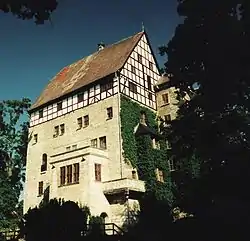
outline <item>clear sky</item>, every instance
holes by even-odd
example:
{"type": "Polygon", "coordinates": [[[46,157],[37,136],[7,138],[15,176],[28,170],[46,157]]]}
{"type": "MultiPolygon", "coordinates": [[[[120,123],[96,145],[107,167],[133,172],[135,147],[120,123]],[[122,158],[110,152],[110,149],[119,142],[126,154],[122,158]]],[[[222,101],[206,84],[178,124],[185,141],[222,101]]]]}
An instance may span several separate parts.
{"type": "Polygon", "coordinates": [[[167,43],[173,35],[175,28],[180,20],[176,12],[177,0],[128,0],[124,1],[114,0],[92,0],[88,1],[78,0],[61,0],[58,9],[52,14],[53,26],[49,22],[44,25],[38,26],[31,21],[25,21],[17,19],[10,14],[5,14],[0,11],[0,27],[1,31],[0,46],[0,69],[1,73],[0,82],[0,101],[6,99],[19,99],[23,97],[27,97],[34,101],[49,81],[61,68],[90,54],[97,50],[97,44],[102,41],[107,44],[110,44],[132,35],[137,32],[141,31],[141,22],[143,21],[154,51],[160,65],[163,66],[164,58],[158,55],[158,47],[163,44],[167,43]]]}

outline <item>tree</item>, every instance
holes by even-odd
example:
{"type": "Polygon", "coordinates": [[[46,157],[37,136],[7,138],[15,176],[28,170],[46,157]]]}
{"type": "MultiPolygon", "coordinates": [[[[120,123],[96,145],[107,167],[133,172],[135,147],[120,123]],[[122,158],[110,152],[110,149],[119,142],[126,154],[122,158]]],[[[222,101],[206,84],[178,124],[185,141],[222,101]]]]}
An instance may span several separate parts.
{"type": "Polygon", "coordinates": [[[6,13],[11,13],[15,16],[24,20],[25,19],[34,19],[36,24],[44,24],[45,21],[50,20],[51,13],[56,9],[58,3],[57,0],[38,0],[34,1],[30,0],[23,1],[25,0],[0,0],[0,10],[1,10],[6,13]]]}
{"type": "Polygon", "coordinates": [[[9,227],[12,222],[14,218],[12,214],[13,210],[19,212],[18,202],[21,190],[22,190],[22,181],[24,181],[24,170],[26,163],[26,159],[28,139],[28,122],[21,122],[21,118],[27,111],[30,105],[30,100],[24,98],[21,101],[13,100],[4,101],[0,102],[0,227],[9,227]]]}
{"type": "Polygon", "coordinates": [[[29,210],[24,216],[25,221],[24,225],[21,229],[21,233],[27,241],[51,240],[55,241],[60,240],[70,240],[77,241],[81,239],[83,233],[86,233],[87,229],[87,223],[90,213],[88,207],[79,207],[77,203],[70,201],[65,201],[61,199],[52,199],[47,203],[29,210]]]}
{"type": "Polygon", "coordinates": [[[168,54],[168,60],[165,66],[165,71],[169,74],[171,83],[178,89],[179,99],[187,93],[193,96],[190,101],[184,102],[180,107],[177,119],[172,122],[169,128],[164,130],[172,145],[172,155],[181,167],[195,157],[200,165],[200,178],[190,178],[192,171],[181,171],[186,175],[181,184],[188,180],[193,189],[192,199],[200,199],[198,203],[203,204],[200,210],[204,211],[204,204],[221,207],[216,210],[222,212],[221,199],[224,206],[231,201],[231,205],[237,206],[250,200],[250,196],[247,192],[250,172],[250,128],[249,124],[250,72],[250,50],[249,46],[250,38],[250,6],[249,1],[237,0],[178,0],[178,14],[184,18],[183,22],[176,29],[175,34],[166,47],[160,48],[161,54],[168,54]]]}

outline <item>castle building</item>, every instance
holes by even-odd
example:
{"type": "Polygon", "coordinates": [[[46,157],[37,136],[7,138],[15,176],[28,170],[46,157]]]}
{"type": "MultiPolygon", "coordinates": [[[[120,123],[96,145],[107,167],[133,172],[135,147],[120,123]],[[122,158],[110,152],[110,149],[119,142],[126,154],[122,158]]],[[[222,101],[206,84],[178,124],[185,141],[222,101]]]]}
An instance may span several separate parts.
{"type": "Polygon", "coordinates": [[[160,77],[159,70],[147,34],[143,31],[114,44],[106,46],[100,43],[96,52],[62,69],[49,83],[30,109],[30,126],[29,130],[30,140],[28,145],[25,188],[24,197],[24,212],[36,206],[48,195],[49,199],[58,198],[75,201],[89,207],[92,215],[99,215],[105,211],[108,221],[122,226],[127,205],[138,209],[138,197],[145,192],[145,185],[143,181],[138,179],[137,170],[124,160],[122,143],[120,111],[121,97],[125,96],[138,104],[156,113],[158,106],[168,105],[169,98],[164,94],[158,97],[162,100],[157,100],[154,88],[160,77]],[[121,198],[126,196],[126,202],[121,198]],[[163,100],[163,104],[158,102],[163,100]]]}

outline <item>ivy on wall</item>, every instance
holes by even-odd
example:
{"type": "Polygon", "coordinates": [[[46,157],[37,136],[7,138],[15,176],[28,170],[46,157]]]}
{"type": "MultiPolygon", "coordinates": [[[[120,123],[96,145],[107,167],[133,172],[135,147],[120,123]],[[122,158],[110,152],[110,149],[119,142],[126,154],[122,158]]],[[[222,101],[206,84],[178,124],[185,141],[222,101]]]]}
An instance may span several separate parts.
{"type": "Polygon", "coordinates": [[[157,200],[164,201],[168,201],[168,204],[172,204],[173,200],[171,179],[168,164],[167,148],[165,140],[159,140],[161,149],[154,149],[152,145],[152,140],[149,135],[135,136],[134,132],[136,127],[140,121],[141,112],[144,112],[146,115],[146,122],[148,126],[156,132],[157,132],[157,125],[156,114],[151,110],[140,105],[124,96],[121,96],[121,130],[123,150],[123,155],[126,161],[130,163],[133,167],[137,169],[138,173],[139,179],[145,181],[146,189],[146,195],[154,196],[157,200]],[[164,175],[164,182],[157,181],[156,175],[155,171],[157,168],[163,171],[164,175]]]}

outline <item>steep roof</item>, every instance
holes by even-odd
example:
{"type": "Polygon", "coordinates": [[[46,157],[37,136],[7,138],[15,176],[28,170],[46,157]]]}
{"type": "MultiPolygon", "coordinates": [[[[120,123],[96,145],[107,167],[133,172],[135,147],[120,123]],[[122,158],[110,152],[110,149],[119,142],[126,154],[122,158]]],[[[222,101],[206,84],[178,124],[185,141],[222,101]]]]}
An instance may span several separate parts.
{"type": "Polygon", "coordinates": [[[35,102],[31,107],[30,110],[33,110],[39,107],[60,97],[70,93],[97,80],[107,76],[113,73],[122,68],[126,61],[144,33],[145,32],[140,32],[130,37],[120,41],[94,53],[93,54],[78,61],[62,69],[49,83],[35,102]]]}

